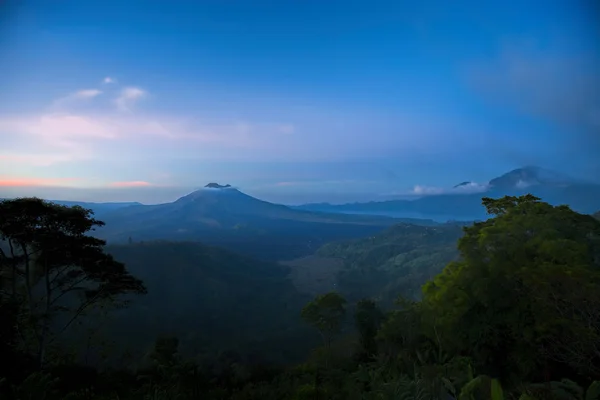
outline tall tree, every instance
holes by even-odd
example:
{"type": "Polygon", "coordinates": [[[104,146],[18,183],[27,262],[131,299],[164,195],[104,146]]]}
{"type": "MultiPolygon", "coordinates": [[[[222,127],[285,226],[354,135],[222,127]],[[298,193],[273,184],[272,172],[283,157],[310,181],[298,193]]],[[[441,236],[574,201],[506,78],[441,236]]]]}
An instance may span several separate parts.
{"type": "Polygon", "coordinates": [[[440,275],[424,286],[424,303],[436,317],[443,331],[444,340],[455,351],[472,356],[482,372],[510,383],[512,377],[518,376],[530,379],[551,379],[553,362],[558,362],[589,376],[595,373],[600,362],[600,355],[597,345],[600,341],[600,313],[592,311],[600,309],[600,222],[588,215],[579,214],[564,206],[554,207],[531,195],[517,197],[508,196],[500,199],[483,198],[483,203],[493,218],[466,228],[464,237],[459,241],[458,247],[461,254],[461,261],[449,264],[440,275]],[[581,341],[578,346],[571,346],[570,340],[576,342],[581,341]],[[537,371],[542,371],[544,376],[536,376],[537,371]]]}
{"type": "Polygon", "coordinates": [[[21,317],[18,322],[18,331],[21,335],[23,345],[34,352],[40,367],[44,365],[46,349],[56,338],[84,313],[100,303],[114,300],[120,295],[128,293],[143,294],[146,290],[142,282],[129,274],[123,265],[104,252],[105,242],[86,234],[96,227],[104,225],[101,221],[94,219],[92,211],[76,206],[72,207],[62,206],[35,198],[23,198],[0,201],[0,238],[2,242],[0,249],[0,274],[3,278],[2,297],[20,303],[21,317]],[[25,332],[31,333],[28,338],[25,332]]]}
{"type": "Polygon", "coordinates": [[[383,319],[383,314],[374,301],[370,299],[362,299],[357,303],[354,316],[356,328],[359,334],[359,347],[357,356],[362,361],[367,361],[377,354],[377,347],[376,336],[380,325],[383,319]]]}
{"type": "Polygon", "coordinates": [[[308,323],[317,329],[321,335],[328,354],[327,358],[329,358],[331,347],[331,341],[334,335],[340,332],[346,313],[346,300],[339,294],[335,292],[329,292],[329,293],[317,296],[304,307],[301,312],[301,317],[308,323]]]}

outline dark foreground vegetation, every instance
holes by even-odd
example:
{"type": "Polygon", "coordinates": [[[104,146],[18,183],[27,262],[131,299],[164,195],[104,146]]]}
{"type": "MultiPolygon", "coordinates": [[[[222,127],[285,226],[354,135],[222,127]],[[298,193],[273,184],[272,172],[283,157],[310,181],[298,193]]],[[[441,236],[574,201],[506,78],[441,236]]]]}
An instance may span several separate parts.
{"type": "Polygon", "coordinates": [[[102,223],[82,208],[60,206],[32,198],[0,202],[0,354],[1,398],[14,399],[448,399],[466,400],[516,398],[525,400],[562,399],[600,400],[600,220],[575,212],[565,206],[554,207],[530,195],[482,200],[492,218],[465,228],[455,253],[444,243],[457,232],[425,230],[402,240],[418,240],[419,235],[437,245],[442,256],[455,259],[423,286],[421,296],[402,292],[401,275],[394,270],[412,261],[439,263],[441,258],[418,247],[394,262],[389,256],[405,246],[391,229],[379,252],[357,252],[340,243],[321,250],[352,260],[344,291],[321,294],[307,302],[285,279],[283,266],[255,265],[253,261],[225,253],[192,244],[137,244],[106,249],[103,242],[87,234],[102,223]],[[144,354],[128,354],[128,345],[141,341],[153,328],[152,314],[170,312],[174,321],[186,318],[192,332],[208,331],[194,339],[214,343],[214,335],[261,350],[266,338],[280,338],[272,344],[289,362],[266,362],[255,350],[256,358],[218,349],[201,357],[187,343],[193,343],[183,329],[170,336],[158,336],[144,354]],[[368,289],[370,298],[356,299],[351,288],[360,289],[360,274],[370,265],[385,265],[381,291],[400,290],[393,309],[383,306],[373,286],[368,289]],[[177,284],[192,279],[210,302],[183,310],[159,301],[170,298],[168,291],[187,291],[177,284]],[[296,348],[304,335],[320,340],[320,345],[304,355],[302,363],[290,363],[297,355],[281,349],[296,348]],[[212,259],[214,268],[195,271],[185,253],[212,259]],[[144,271],[144,264],[154,264],[157,258],[171,267],[162,271],[144,271]],[[251,326],[247,317],[264,311],[262,326],[251,326]],[[143,315],[134,318],[133,310],[150,297],[143,315]],[[107,331],[102,324],[112,316],[116,319],[107,331]],[[302,320],[309,333],[294,324],[295,317],[302,320]],[[269,286],[272,298],[260,292],[269,286]],[[272,283],[255,282],[257,275],[272,283]]]}

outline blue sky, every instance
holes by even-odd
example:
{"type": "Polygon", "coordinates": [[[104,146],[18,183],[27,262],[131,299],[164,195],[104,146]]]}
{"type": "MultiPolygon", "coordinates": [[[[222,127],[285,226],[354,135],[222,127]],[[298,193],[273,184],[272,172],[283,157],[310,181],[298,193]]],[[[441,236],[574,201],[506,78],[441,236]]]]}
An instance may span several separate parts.
{"type": "Polygon", "coordinates": [[[442,191],[466,179],[481,183],[518,166],[536,164],[586,178],[600,177],[600,30],[591,1],[521,1],[518,7],[508,2],[448,1],[216,1],[26,1],[0,3],[0,139],[0,196],[37,195],[54,199],[168,201],[210,181],[229,183],[261,198],[287,203],[366,200],[442,191]]]}

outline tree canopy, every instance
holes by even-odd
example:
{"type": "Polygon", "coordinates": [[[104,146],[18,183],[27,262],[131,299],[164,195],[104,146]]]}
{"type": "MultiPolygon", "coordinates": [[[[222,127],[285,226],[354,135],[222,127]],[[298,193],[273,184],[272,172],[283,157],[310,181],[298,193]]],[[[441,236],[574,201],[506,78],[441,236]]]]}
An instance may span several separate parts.
{"type": "MultiPolygon", "coordinates": [[[[92,399],[308,399],[351,400],[356,399],[483,400],[600,399],[600,222],[592,216],[579,214],[564,206],[552,206],[531,195],[482,200],[491,218],[464,228],[454,260],[422,288],[422,300],[401,290],[393,308],[382,311],[382,296],[350,302],[336,292],[318,295],[299,312],[292,307],[296,298],[285,268],[248,259],[196,243],[136,243],[108,248],[120,260],[126,260],[130,270],[147,282],[153,295],[118,316],[122,334],[137,343],[152,333],[155,344],[146,348],[145,357],[127,358],[123,366],[108,368],[74,365],[65,358],[60,366],[25,368],[15,356],[5,354],[27,329],[35,345],[30,348],[35,358],[48,341],[36,339],[54,337],[84,306],[88,308],[119,297],[123,293],[141,293],[145,288],[118,263],[104,253],[102,243],[85,234],[99,224],[85,209],[64,210],[35,199],[0,203],[1,258],[0,327],[0,351],[11,366],[0,370],[0,394],[1,398],[92,399]],[[321,333],[326,351],[325,363],[321,363],[321,347],[298,365],[270,368],[230,351],[233,342],[247,336],[240,346],[262,353],[261,343],[280,333],[280,346],[301,348],[306,331],[286,322],[303,319],[321,333]],[[173,333],[173,328],[183,318],[230,344],[193,337],[187,328],[173,333]],[[208,363],[194,358],[195,350],[186,344],[200,341],[220,355],[208,363]],[[132,330],[139,320],[132,316],[145,313],[149,318],[168,312],[173,318],[132,330]],[[347,308],[354,310],[354,329],[345,321],[347,308]],[[72,286],[57,286],[51,280],[62,275],[72,286]],[[223,329],[209,330],[219,318],[228,320],[217,324],[223,329]],[[66,294],[49,309],[48,304],[61,293],[66,294]],[[248,329],[253,322],[262,326],[262,331],[248,329]],[[27,371],[18,376],[13,370],[27,371]]],[[[401,226],[378,237],[357,241],[354,245],[336,244],[329,247],[348,254],[356,271],[372,262],[385,264],[391,279],[414,258],[398,255],[418,249],[418,260],[435,248],[446,254],[449,237],[457,233],[401,226]]]]}
{"type": "Polygon", "coordinates": [[[104,252],[105,242],[86,234],[96,227],[104,225],[101,221],[94,219],[92,211],[77,206],[69,207],[47,202],[34,197],[0,201],[0,237],[3,245],[0,249],[0,275],[2,279],[2,294],[3,300],[21,304],[19,323],[24,324],[19,328],[19,332],[28,332],[29,336],[23,339],[23,346],[35,351],[39,363],[43,365],[46,348],[56,336],[68,328],[80,315],[100,302],[114,300],[119,295],[126,293],[146,293],[142,282],[128,273],[123,265],[104,252]]]}
{"type": "Polygon", "coordinates": [[[470,356],[489,374],[510,383],[516,376],[535,378],[536,371],[551,373],[549,369],[555,361],[591,375],[598,372],[600,331],[600,222],[588,215],[578,214],[566,206],[552,206],[531,195],[517,197],[505,197],[497,200],[484,198],[483,203],[494,217],[465,228],[465,235],[458,242],[461,260],[449,264],[441,274],[424,286],[424,302],[442,331],[446,347],[470,356]],[[580,343],[573,347],[572,341],[580,343]]]}

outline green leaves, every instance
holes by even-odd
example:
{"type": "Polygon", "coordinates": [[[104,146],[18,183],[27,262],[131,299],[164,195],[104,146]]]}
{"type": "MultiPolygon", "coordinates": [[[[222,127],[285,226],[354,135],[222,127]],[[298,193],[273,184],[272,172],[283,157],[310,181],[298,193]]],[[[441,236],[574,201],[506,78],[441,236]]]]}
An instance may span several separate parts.
{"type": "Polygon", "coordinates": [[[301,311],[301,317],[307,322],[323,333],[332,334],[338,333],[341,328],[346,312],[346,300],[336,292],[331,292],[326,294],[317,296],[314,300],[308,303],[301,311]]]}
{"type": "Polygon", "coordinates": [[[486,198],[482,202],[494,217],[465,229],[465,236],[458,242],[462,261],[449,264],[440,275],[423,287],[424,303],[428,311],[437,318],[444,343],[452,349],[473,356],[478,369],[507,381],[517,376],[528,377],[550,360],[567,364],[585,373],[594,373],[593,363],[585,360],[597,359],[597,347],[592,343],[600,343],[600,311],[600,281],[599,253],[600,249],[600,222],[587,215],[578,214],[565,206],[554,207],[533,196],[528,195],[519,197],[505,197],[497,200],[486,198]]]}
{"type": "Polygon", "coordinates": [[[380,325],[383,319],[383,314],[374,301],[367,299],[362,299],[357,303],[355,311],[355,325],[359,333],[359,353],[358,355],[360,359],[366,360],[374,356],[377,352],[377,344],[375,339],[380,325]]]}

